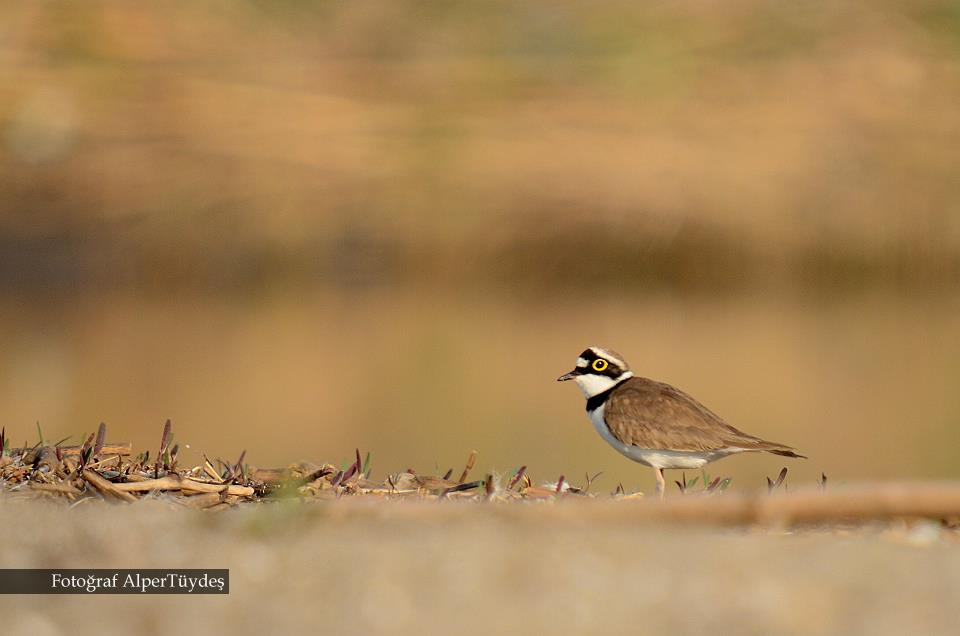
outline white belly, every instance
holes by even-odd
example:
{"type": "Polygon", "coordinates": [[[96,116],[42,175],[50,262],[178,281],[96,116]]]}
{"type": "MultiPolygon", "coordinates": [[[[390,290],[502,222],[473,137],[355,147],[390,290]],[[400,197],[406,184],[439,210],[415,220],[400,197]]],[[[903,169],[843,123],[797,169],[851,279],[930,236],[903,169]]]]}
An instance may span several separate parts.
{"type": "Polygon", "coordinates": [[[697,469],[708,463],[734,453],[742,452],[743,449],[728,449],[709,451],[676,451],[660,449],[650,449],[624,444],[613,436],[604,422],[603,414],[605,408],[605,404],[588,414],[593,426],[605,441],[626,457],[645,465],[662,469],[670,468],[675,469],[697,469]]]}

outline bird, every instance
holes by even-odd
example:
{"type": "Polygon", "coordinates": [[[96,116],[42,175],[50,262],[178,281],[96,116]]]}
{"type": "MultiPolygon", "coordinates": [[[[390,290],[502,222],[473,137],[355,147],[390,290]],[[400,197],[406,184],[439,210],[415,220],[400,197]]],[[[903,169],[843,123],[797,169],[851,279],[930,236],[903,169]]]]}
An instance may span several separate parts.
{"type": "Polygon", "coordinates": [[[663,469],[695,469],[727,456],[744,452],[766,452],[792,458],[805,458],[792,447],[748,434],[732,426],[688,394],[671,385],[635,375],[623,357],[614,350],[591,346],[580,354],[573,370],[559,377],[559,382],[574,380],[586,397],[586,412],[593,426],[603,439],[625,456],[655,470],[658,495],[663,499],[665,488],[663,469]]]}

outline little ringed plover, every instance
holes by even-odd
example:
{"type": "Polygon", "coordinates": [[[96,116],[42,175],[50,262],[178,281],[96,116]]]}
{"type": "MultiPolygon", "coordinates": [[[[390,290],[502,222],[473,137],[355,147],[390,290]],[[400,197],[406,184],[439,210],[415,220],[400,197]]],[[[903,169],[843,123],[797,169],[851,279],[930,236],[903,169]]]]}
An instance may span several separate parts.
{"type": "Polygon", "coordinates": [[[662,469],[695,469],[715,460],[741,452],[762,451],[793,458],[804,458],[791,447],[747,434],[730,425],[692,397],[671,385],[634,375],[621,355],[609,349],[590,347],[580,354],[573,370],[559,377],[558,381],[574,380],[587,398],[586,411],[594,427],[604,440],[628,458],[655,469],[659,494],[663,496],[665,485],[662,469]]]}

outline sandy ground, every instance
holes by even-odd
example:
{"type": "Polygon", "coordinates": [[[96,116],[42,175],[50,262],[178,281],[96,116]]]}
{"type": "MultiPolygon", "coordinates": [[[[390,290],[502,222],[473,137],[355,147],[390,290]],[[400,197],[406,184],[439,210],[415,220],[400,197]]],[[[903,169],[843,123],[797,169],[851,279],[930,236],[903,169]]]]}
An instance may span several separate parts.
{"type": "Polygon", "coordinates": [[[440,634],[523,633],[802,634],[886,635],[955,633],[960,600],[960,543],[954,533],[927,523],[846,531],[785,531],[664,526],[637,523],[624,503],[517,505],[355,502],[258,506],[222,513],[187,511],[159,498],[125,507],[89,502],[71,510],[61,505],[0,500],[3,534],[2,567],[231,568],[230,596],[0,596],[0,618],[8,634],[46,635],[104,633],[106,624],[123,625],[139,634],[328,632],[440,634]],[[623,515],[602,514],[602,523],[590,521],[602,505],[623,509],[623,515]]]}

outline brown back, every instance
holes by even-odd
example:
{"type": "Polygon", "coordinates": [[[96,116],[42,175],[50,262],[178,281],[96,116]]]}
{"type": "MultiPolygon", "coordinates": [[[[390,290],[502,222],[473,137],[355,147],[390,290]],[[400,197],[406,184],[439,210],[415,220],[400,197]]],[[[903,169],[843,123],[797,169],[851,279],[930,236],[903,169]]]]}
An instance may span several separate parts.
{"type": "Polygon", "coordinates": [[[733,448],[763,451],[791,451],[790,447],[747,434],[724,422],[721,418],[686,393],[667,384],[640,377],[633,377],[618,385],[611,393],[605,404],[604,419],[612,435],[623,443],[641,448],[687,451],[703,451],[733,448]]]}

